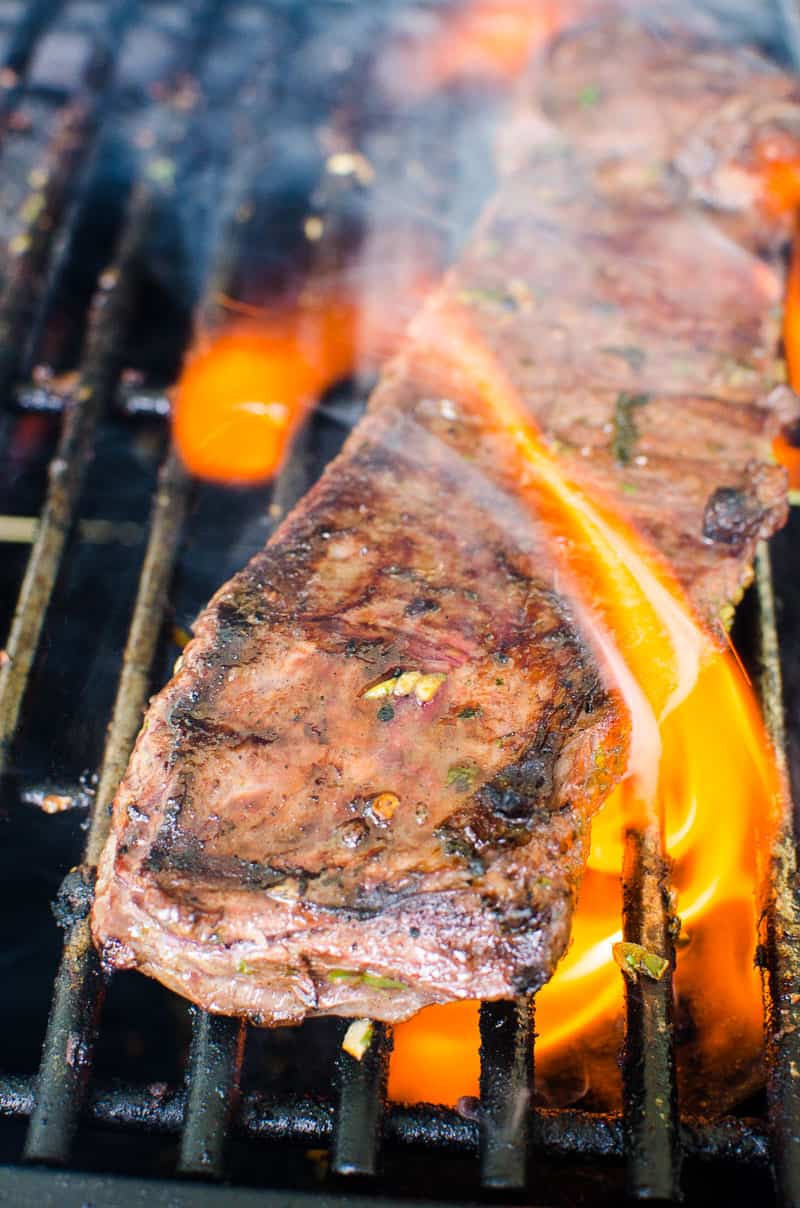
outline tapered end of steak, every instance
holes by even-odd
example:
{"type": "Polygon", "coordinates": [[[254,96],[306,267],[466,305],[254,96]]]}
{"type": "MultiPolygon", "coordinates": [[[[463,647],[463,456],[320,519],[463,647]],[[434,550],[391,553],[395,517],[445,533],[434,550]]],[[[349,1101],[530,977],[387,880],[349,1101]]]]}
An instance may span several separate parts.
{"type": "Polygon", "coordinates": [[[106,962],[117,967],[138,967],[212,1011],[238,1013],[263,1022],[289,1022],[313,1013],[367,1014],[386,1020],[402,1019],[427,1004],[462,997],[494,998],[536,989],[549,977],[568,940],[571,913],[588,848],[588,818],[625,767],[628,728],[553,585],[531,515],[496,481],[491,505],[463,474],[463,454],[434,439],[433,427],[410,423],[406,406],[386,406],[368,418],[343,454],[264,551],[218,595],[200,619],[176,677],[153,702],[114,807],[113,830],[100,870],[92,927],[106,962]]]}

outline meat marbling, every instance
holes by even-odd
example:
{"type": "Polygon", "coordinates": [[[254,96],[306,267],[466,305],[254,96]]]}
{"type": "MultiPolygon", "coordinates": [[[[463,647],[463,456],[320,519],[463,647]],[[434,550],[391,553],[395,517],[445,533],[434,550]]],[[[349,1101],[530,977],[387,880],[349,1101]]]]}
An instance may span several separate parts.
{"type": "Polygon", "coordinates": [[[785,518],[785,481],[768,452],[778,425],[795,414],[794,397],[779,383],[780,223],[768,223],[749,164],[758,137],[795,137],[800,117],[796,85],[750,52],[670,41],[613,16],[559,38],[531,75],[526,99],[503,140],[501,186],[460,261],[417,320],[403,352],[386,368],[363,419],[334,463],[245,570],[221,588],[199,620],[173,679],[152,702],[114,806],[112,829],[99,871],[92,929],[107,963],[141,969],[207,1008],[273,1024],[328,1013],[400,1020],[428,1003],[535,991],[550,975],[565,947],[589,839],[589,819],[625,768],[629,723],[616,693],[557,586],[544,530],[519,494],[516,460],[488,416],[437,355],[438,314],[459,307],[498,360],[574,481],[605,493],[672,564],[697,612],[713,627],[725,620],[748,578],[755,542],[785,518]],[[386,680],[405,694],[379,695],[386,680]]]}

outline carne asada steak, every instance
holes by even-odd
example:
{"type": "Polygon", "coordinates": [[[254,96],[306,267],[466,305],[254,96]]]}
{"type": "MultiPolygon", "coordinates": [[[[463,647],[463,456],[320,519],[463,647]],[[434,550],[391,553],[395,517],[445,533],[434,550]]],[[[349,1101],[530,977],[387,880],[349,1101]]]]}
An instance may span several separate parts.
{"type": "Polygon", "coordinates": [[[141,969],[207,1008],[272,1024],[323,1012],[400,1020],[428,1003],[535,991],[551,974],[564,949],[588,845],[589,819],[625,768],[629,722],[552,571],[547,532],[522,496],[512,446],[440,353],[441,314],[460,309],[510,379],[573,480],[610,498],[675,569],[698,613],[717,626],[746,583],[755,541],[781,524],[785,513],[784,473],[768,463],[771,437],[794,407],[793,395],[775,386],[782,276],[749,158],[759,137],[790,137],[800,115],[795,85],[750,53],[669,42],[617,16],[558,39],[532,78],[533,98],[512,125],[501,188],[462,259],[416,321],[404,352],[387,367],[365,417],[333,464],[250,565],[220,590],[200,618],[172,682],[153,700],[114,806],[113,827],[99,872],[92,928],[107,962],[141,969]]]}

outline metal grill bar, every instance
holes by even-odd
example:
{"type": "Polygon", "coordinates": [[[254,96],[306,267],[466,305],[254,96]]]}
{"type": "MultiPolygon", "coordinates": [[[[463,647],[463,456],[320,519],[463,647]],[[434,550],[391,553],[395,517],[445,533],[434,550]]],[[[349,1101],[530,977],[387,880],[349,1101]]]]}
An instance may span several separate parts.
{"type": "Polygon", "coordinates": [[[481,1062],[480,1089],[481,1116],[480,1133],[481,1177],[484,1186],[497,1189],[522,1189],[526,1184],[531,1136],[531,1108],[533,1092],[534,1040],[533,999],[521,998],[512,1002],[483,1003],[480,1010],[481,1062]]]}
{"type": "MultiPolygon", "coordinates": [[[[72,523],[98,416],[121,369],[116,351],[119,333],[125,330],[131,305],[132,277],[118,275],[114,288],[98,301],[90,321],[86,355],[78,384],[67,406],[57,450],[49,468],[49,484],[40,523],[22,583],[6,647],[8,659],[0,668],[0,777],[4,772],[10,746],[17,727],[23,697],[72,523]]],[[[34,226],[41,225],[43,234],[23,266],[18,263],[0,312],[0,388],[9,388],[9,374],[16,372],[21,325],[27,310],[24,293],[30,288],[27,274],[38,272],[39,258],[46,255],[52,236],[48,228],[57,219],[58,203],[75,167],[74,150],[70,144],[77,135],[69,120],[66,125],[70,132],[65,147],[54,156],[58,170],[50,175],[56,195],[45,200],[34,226]]],[[[108,26],[93,55],[95,82],[106,79],[112,70],[114,54],[132,9],[129,3],[116,3],[112,10],[108,26]]],[[[125,265],[128,246],[141,232],[133,222],[120,250],[120,262],[125,265]]],[[[82,138],[89,134],[84,120],[81,127],[82,138]]],[[[47,182],[43,188],[43,197],[47,197],[47,182]]]]}
{"type": "Polygon", "coordinates": [[[764,717],[784,784],[782,811],[763,869],[761,936],[766,966],[764,985],[768,1072],[767,1087],[772,1139],[773,1165],[781,1204],[788,1205],[800,1204],[800,1032],[797,1015],[800,998],[800,918],[797,844],[785,750],[785,737],[780,660],[769,548],[762,542],[756,557],[756,588],[759,617],[758,631],[761,697],[764,717]]]}
{"type": "Polygon", "coordinates": [[[644,830],[627,832],[623,873],[623,932],[625,940],[640,945],[669,959],[670,968],[659,982],[642,976],[626,980],[626,1032],[623,1063],[623,1096],[626,1139],[628,1192],[632,1197],[670,1201],[679,1198],[679,1140],[672,1026],[672,970],[674,955],[669,926],[667,885],[659,822],[654,821],[644,830]]]}
{"type": "MultiPolygon", "coordinates": [[[[49,468],[49,483],[41,520],[22,583],[6,647],[8,659],[0,668],[0,776],[2,775],[19,718],[22,701],[72,524],[98,417],[112,391],[121,367],[119,360],[119,336],[126,328],[132,300],[133,275],[119,273],[113,278],[114,286],[98,299],[90,324],[86,356],[78,382],[66,412],[57,449],[49,468]]],[[[121,264],[129,263],[131,246],[141,234],[134,222],[123,241],[119,259],[121,264]]]]}
{"type": "MultiPolygon", "coordinates": [[[[0,776],[17,726],[22,701],[83,482],[85,466],[99,416],[113,394],[121,369],[121,347],[131,310],[139,260],[160,188],[158,172],[149,171],[146,163],[141,182],[134,195],[127,224],[114,266],[103,278],[104,285],[95,301],[79,383],[69,401],[57,453],[50,466],[50,483],[38,531],[24,577],[6,649],[9,659],[0,669],[0,776]]],[[[115,52],[136,5],[117,0],[106,28],[92,56],[95,93],[111,71],[115,52]]],[[[17,371],[16,351],[7,352],[15,361],[4,366],[2,349],[13,349],[22,342],[14,327],[19,318],[13,280],[5,302],[0,311],[0,385],[10,385],[6,375],[17,371]]],[[[163,120],[157,145],[159,155],[185,138],[191,118],[181,111],[177,117],[166,103],[159,111],[163,120]]],[[[207,45],[206,36],[195,30],[186,49],[191,64],[207,45]]],[[[198,10],[212,19],[222,6],[222,0],[198,0],[198,10]]],[[[56,215],[44,204],[45,225],[55,222],[56,215]]],[[[94,127],[94,115],[88,127],[81,127],[81,137],[86,140],[94,127]]],[[[180,77],[177,60],[171,71],[176,83],[180,77]]],[[[48,234],[42,256],[51,244],[48,234]]]]}
{"type": "Polygon", "coordinates": [[[32,1112],[25,1147],[25,1155],[28,1159],[59,1163],[67,1160],[88,1081],[89,1065],[87,1059],[93,1043],[102,990],[102,973],[90,936],[87,914],[91,899],[91,888],[87,885],[84,895],[76,884],[76,901],[83,906],[83,914],[77,916],[68,930],[56,981],[37,1087],[35,1108],[32,1112]]]}
{"type": "MultiPolygon", "coordinates": [[[[185,1123],[181,1141],[179,1169],[184,1173],[221,1179],[228,1127],[234,1108],[246,1035],[246,1026],[238,1021],[218,1019],[199,1009],[193,1013],[193,1036],[187,1075],[189,1090],[185,1123]]],[[[219,317],[218,297],[227,293],[238,264],[242,245],[242,225],[239,217],[252,185],[257,165],[251,145],[246,144],[244,153],[234,157],[221,210],[219,239],[196,316],[196,327],[212,326],[219,317]]],[[[291,506],[310,485],[303,466],[302,443],[297,442],[291,458],[279,475],[275,485],[274,497],[291,506]]],[[[257,87],[246,104],[249,120],[257,125],[271,98],[271,84],[257,87]]]]}
{"type": "Polygon", "coordinates": [[[67,1160],[82,1105],[103,988],[98,958],[91,939],[88,919],[94,867],[108,832],[111,802],[134,740],[148,692],[149,672],[158,638],[184,514],[186,494],[185,476],[171,456],[163,467],[156,492],[151,530],[100,775],[83,871],[67,890],[73,919],[68,930],[56,984],[38,1078],[38,1094],[26,1141],[25,1156],[29,1159],[60,1163],[67,1160]]]}
{"type": "Polygon", "coordinates": [[[338,1058],[340,1087],[339,1107],[336,1118],[331,1166],[334,1172],[343,1175],[375,1176],[378,1172],[382,1137],[389,1055],[391,1047],[391,1033],[387,1025],[375,1022],[373,1026],[373,1040],[368,1050],[360,1062],[342,1051],[338,1058]]]}
{"type": "Polygon", "coordinates": [[[38,178],[20,212],[31,215],[25,232],[21,235],[0,303],[0,395],[7,395],[20,369],[30,324],[44,288],[47,261],[66,206],[75,189],[75,182],[90,152],[101,116],[103,99],[112,80],[120,48],[137,7],[135,0],[116,0],[109,8],[104,24],[97,33],[77,96],[65,108],[44,163],[36,174],[38,178]]]}
{"type": "MultiPolygon", "coordinates": [[[[41,300],[30,323],[21,325],[25,334],[14,363],[9,362],[8,373],[22,377],[23,382],[16,392],[15,402],[24,405],[26,398],[34,398],[37,410],[46,404],[58,411],[58,393],[23,381],[31,371],[54,299],[58,298],[60,286],[73,261],[81,211],[80,199],[87,194],[91,186],[95,160],[102,156],[103,138],[95,138],[95,152],[86,164],[81,180],[72,190],[78,199],[60,225],[58,238],[50,256],[45,282],[41,286],[41,300]]],[[[227,0],[189,0],[185,34],[179,38],[171,56],[171,66],[161,83],[166,98],[180,89],[182,81],[202,58],[223,15],[227,0]]],[[[154,138],[162,152],[166,143],[180,141],[187,123],[187,113],[180,110],[174,115],[168,99],[156,107],[156,114],[162,128],[172,124],[175,129],[155,131],[154,138]]],[[[45,216],[45,238],[55,225],[52,216],[53,205],[45,188],[42,212],[45,216]]],[[[92,129],[84,131],[77,130],[72,140],[81,150],[91,138],[92,129]]],[[[53,155],[57,179],[64,175],[64,165],[53,155]]],[[[27,270],[21,288],[23,303],[29,286],[27,270]]],[[[150,177],[154,177],[152,156],[147,165],[150,177]]],[[[73,104],[68,110],[68,116],[77,108],[73,104]]],[[[3,362],[0,352],[0,375],[3,362]]]]}
{"type": "MultiPolygon", "coordinates": [[[[766,966],[764,981],[765,1022],[768,1065],[767,1091],[772,1134],[773,1166],[780,1202],[785,1205],[800,1204],[800,1032],[797,1025],[797,1005],[800,1001],[800,925],[798,843],[787,763],[781,668],[769,547],[761,542],[756,555],[756,593],[758,605],[758,652],[760,663],[760,694],[766,727],[771,738],[785,789],[782,814],[762,878],[762,910],[760,930],[766,966]]],[[[776,0],[793,69],[800,73],[800,9],[796,0],[776,0]]]]}
{"type": "Polygon", "coordinates": [[[35,49],[42,35],[58,14],[63,5],[63,0],[32,0],[26,7],[13,33],[3,65],[3,83],[0,87],[0,139],[6,131],[9,119],[14,111],[24,88],[25,76],[35,49]]]}
{"type": "Polygon", "coordinates": [[[180,1173],[215,1178],[222,1177],[225,1146],[231,1117],[235,1109],[245,1034],[244,1024],[240,1020],[217,1016],[195,1009],[193,1013],[193,1034],[188,1077],[185,1124],[181,1138],[179,1169],[180,1173]]]}
{"type": "MultiPolygon", "coordinates": [[[[309,1097],[283,1098],[252,1092],[242,1096],[233,1118],[234,1131],[253,1140],[312,1147],[329,1145],[333,1139],[337,1108],[334,1102],[309,1097]]],[[[98,1125],[125,1130],[172,1135],[183,1129],[188,1092],[180,1087],[92,1086],[85,1107],[86,1118],[98,1125]]],[[[537,1152],[551,1157],[622,1160],[624,1156],[624,1129],[621,1115],[583,1112],[579,1110],[534,1108],[531,1114],[537,1152]]],[[[479,1152],[479,1124],[449,1109],[422,1104],[408,1107],[390,1103],[384,1121],[384,1138],[388,1145],[453,1155],[474,1156],[479,1152]]],[[[688,1117],[680,1122],[681,1143],[687,1158],[713,1163],[722,1161],[743,1166],[767,1167],[770,1160],[768,1129],[762,1120],[729,1117],[712,1122],[688,1117]]],[[[35,1079],[22,1076],[4,1076],[0,1081],[0,1116],[21,1119],[31,1114],[35,1100],[35,1079]]]]}
{"type": "Polygon", "coordinates": [[[175,455],[170,453],[160,471],[154,498],[149,540],[144,559],[105,750],[98,783],[96,802],[86,846],[85,863],[92,869],[96,867],[108,834],[110,822],[110,805],[124,771],[139,728],[150,685],[150,671],[167,602],[168,590],[178,550],[188,497],[188,481],[175,455]]]}

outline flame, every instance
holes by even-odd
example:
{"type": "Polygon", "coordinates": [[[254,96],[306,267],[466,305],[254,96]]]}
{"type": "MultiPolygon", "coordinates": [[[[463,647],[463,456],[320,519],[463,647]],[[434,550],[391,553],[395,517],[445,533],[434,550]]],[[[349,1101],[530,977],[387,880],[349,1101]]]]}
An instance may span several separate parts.
{"type": "Polygon", "coordinates": [[[351,320],[347,310],[337,317],[327,309],[304,326],[304,313],[277,312],[258,321],[237,322],[201,344],[188,359],[176,390],[172,411],[173,439],[184,463],[191,473],[210,480],[245,484],[263,481],[278,471],[293,436],[317,396],[325,389],[331,375],[346,372],[351,320]]]}
{"type": "MultiPolygon", "coordinates": [[[[568,952],[550,983],[537,994],[537,1079],[541,1087],[590,1083],[595,1099],[618,1097],[617,1053],[621,1034],[623,983],[610,949],[620,939],[622,854],[625,829],[656,815],[662,822],[682,929],[675,970],[680,1059],[693,1067],[695,1087],[724,1081],[741,1091],[758,1062],[762,1033],[760,986],[753,962],[755,942],[753,834],[772,815],[779,785],[769,746],[749,685],[732,650],[722,650],[697,620],[672,574],[607,500],[591,499],[561,469],[499,366],[461,315],[444,315],[435,355],[453,358],[455,370],[475,389],[475,403],[518,457],[520,489],[541,523],[549,529],[563,587],[578,603],[583,626],[612,675],[633,718],[631,771],[593,822],[592,846],[568,952]]],[[[347,291],[319,290],[312,298],[264,311],[228,302],[241,318],[200,342],[188,361],[174,399],[173,432],[179,451],[191,472],[220,482],[261,482],[275,473],[312,404],[329,386],[365,360],[376,363],[393,348],[400,325],[385,298],[361,299],[347,291]]],[[[528,0],[474,0],[423,47],[412,47],[413,71],[400,52],[382,66],[405,98],[414,100],[463,80],[508,81],[519,75],[532,55],[565,22],[565,5],[542,3],[533,14],[528,0]]],[[[450,1104],[479,1091],[478,1003],[459,1002],[429,1009],[396,1028],[389,1084],[392,1099],[450,1104]]],[[[800,202],[800,165],[774,151],[761,164],[767,211],[783,214],[800,202]]],[[[793,262],[786,316],[786,353],[794,382],[800,373],[800,252],[793,262]]],[[[776,456],[789,459],[789,443],[776,442],[776,456]]]]}
{"type": "Polygon", "coordinates": [[[540,0],[535,6],[528,0],[472,0],[456,8],[437,29],[410,43],[397,43],[389,48],[380,66],[382,80],[389,94],[406,101],[417,101],[448,87],[469,82],[506,86],[519,77],[534,55],[572,16],[577,1],[540,0]]]}
{"type": "MultiPolygon", "coordinates": [[[[789,379],[795,389],[800,389],[800,218],[796,215],[800,202],[800,163],[790,139],[788,147],[783,140],[773,138],[758,147],[756,155],[757,171],[767,213],[774,218],[794,216],[794,237],[785,299],[783,337],[789,379]]],[[[800,489],[800,448],[785,432],[774,440],[773,449],[776,460],[787,469],[791,489],[800,489]]]]}
{"type": "MultiPolygon", "coordinates": [[[[774,818],[780,780],[749,684],[732,650],[723,650],[697,620],[671,572],[606,500],[591,498],[565,476],[500,367],[461,316],[446,315],[439,345],[455,358],[462,381],[472,382],[485,417],[516,447],[522,493],[551,534],[560,577],[577,600],[584,629],[609,667],[633,719],[630,771],[594,821],[591,854],[574,922],[571,948],[550,983],[537,995],[537,1077],[546,1086],[575,1071],[601,1096],[614,1100],[618,1089],[616,1065],[623,995],[621,975],[612,958],[611,945],[621,938],[621,871],[625,830],[656,815],[662,822],[682,929],[675,980],[679,1019],[690,1023],[692,1063],[705,1080],[743,1084],[758,1059],[762,1032],[760,985],[754,965],[756,875],[753,848],[757,824],[774,818]]],[[[431,1008],[396,1029],[389,1090],[396,1099],[454,1103],[460,1096],[477,1094],[477,1004],[431,1008]],[[444,1038],[440,1057],[430,1037],[444,1038]]]]}
{"type": "Polygon", "coordinates": [[[357,369],[380,364],[395,348],[409,316],[418,308],[431,286],[434,274],[418,265],[406,270],[389,293],[360,294],[345,283],[318,285],[294,301],[263,309],[221,295],[218,301],[238,317],[214,333],[203,335],[188,357],[173,397],[172,427],[174,443],[188,471],[199,477],[224,483],[251,484],[267,481],[279,470],[303,421],[325,390],[357,369]]]}
{"type": "MultiPolygon", "coordinates": [[[[783,336],[789,379],[795,389],[800,391],[800,218],[795,224],[795,233],[785,303],[783,336]]],[[[785,434],[781,434],[775,440],[773,450],[778,461],[786,467],[789,477],[790,488],[800,489],[800,447],[785,434]]],[[[800,163],[797,167],[795,205],[800,204],[800,163]]]]}

